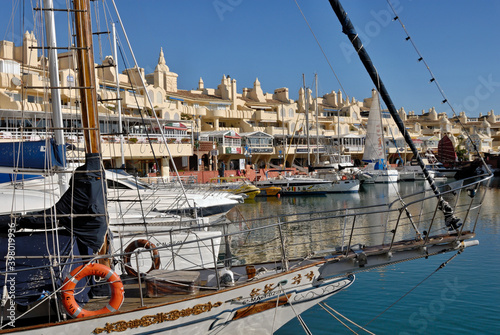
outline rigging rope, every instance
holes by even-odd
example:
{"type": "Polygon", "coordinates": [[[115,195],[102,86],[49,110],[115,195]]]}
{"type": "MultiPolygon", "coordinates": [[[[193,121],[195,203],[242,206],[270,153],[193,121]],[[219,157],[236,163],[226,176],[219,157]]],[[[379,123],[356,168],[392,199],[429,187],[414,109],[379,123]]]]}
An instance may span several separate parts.
{"type": "Polygon", "coordinates": [[[471,138],[469,133],[460,119],[457,115],[454,108],[446,96],[444,91],[430,68],[430,67],[419,50],[416,45],[395,9],[389,0],[387,2],[395,16],[393,19],[393,22],[397,20],[400,24],[406,35],[406,41],[410,41],[418,56],[418,61],[423,63],[428,71],[431,77],[430,82],[435,84],[437,88],[443,99],[441,102],[443,104],[447,104],[451,110],[453,115],[468,139],[470,144],[472,145],[476,154],[481,160],[484,166],[485,166],[489,173],[491,173],[490,169],[485,162],[478,149],[475,142],[471,138]]]}
{"type": "MultiPolygon", "coordinates": [[[[300,315],[296,312],[283,287],[280,282],[279,284],[278,284],[281,290],[281,291],[286,299],[299,322],[307,335],[312,335],[312,333],[300,315]]],[[[274,332],[274,325],[276,317],[276,312],[279,306],[279,297],[280,295],[278,294],[274,317],[273,322],[272,332],[274,332]]]]}
{"type": "Polygon", "coordinates": [[[333,68],[332,64],[330,63],[329,59],[323,49],[313,30],[305,16],[302,10],[297,1],[298,0],[294,0],[296,5],[298,8],[302,16],[313,36],[330,68],[340,86],[342,91],[343,91],[346,96],[346,100],[349,101],[349,97],[340,80],[333,68]]]}
{"type": "Polygon", "coordinates": [[[442,264],[435,270],[422,280],[421,281],[402,296],[390,305],[384,310],[371,320],[363,326],[365,326],[365,327],[374,321],[386,312],[400,301],[408,295],[419,286],[422,284],[433,275],[438,271],[443,268],[452,260],[462,252],[460,251],[459,251],[442,264]]]}
{"type": "Polygon", "coordinates": [[[329,309],[333,312],[359,328],[364,331],[368,333],[369,334],[374,335],[376,334],[364,328],[353,321],[349,319],[331,307],[329,306],[324,302],[320,302],[318,305],[331,315],[338,321],[354,333],[356,332],[350,328],[336,316],[326,309],[327,308],[329,309]]]}

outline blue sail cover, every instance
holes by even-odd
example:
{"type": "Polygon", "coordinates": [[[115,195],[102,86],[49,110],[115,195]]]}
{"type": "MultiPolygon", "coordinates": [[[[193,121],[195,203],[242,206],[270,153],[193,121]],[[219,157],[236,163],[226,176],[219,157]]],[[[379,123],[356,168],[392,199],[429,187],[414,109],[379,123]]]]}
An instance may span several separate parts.
{"type": "Polygon", "coordinates": [[[374,166],[374,170],[387,170],[387,165],[385,159],[380,159],[376,161],[374,166]]]}
{"type": "MultiPolygon", "coordinates": [[[[50,141],[42,140],[38,141],[16,142],[4,142],[0,143],[0,167],[39,170],[46,170],[56,166],[64,167],[66,153],[65,146],[57,146],[52,138],[50,141]]],[[[4,183],[9,182],[40,177],[40,175],[31,174],[9,173],[0,173],[0,183],[4,183]]]]}
{"type": "Polygon", "coordinates": [[[56,145],[54,139],[36,141],[16,142],[0,143],[0,166],[5,167],[33,169],[47,169],[56,166],[65,167],[65,147],[56,145]]]}

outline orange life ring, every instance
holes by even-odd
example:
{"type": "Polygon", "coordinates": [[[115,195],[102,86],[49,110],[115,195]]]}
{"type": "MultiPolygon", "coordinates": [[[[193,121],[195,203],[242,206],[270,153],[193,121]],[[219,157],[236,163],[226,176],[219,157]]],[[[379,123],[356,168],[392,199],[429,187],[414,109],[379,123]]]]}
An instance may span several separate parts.
{"type": "Polygon", "coordinates": [[[154,244],[144,239],[140,239],[134,241],[129,244],[125,250],[125,254],[123,258],[124,263],[126,272],[130,275],[136,277],[137,273],[134,268],[130,263],[130,257],[131,259],[130,253],[131,253],[138,248],[151,249],[152,255],[152,263],[151,268],[146,272],[148,273],[153,270],[160,268],[160,257],[159,253],[154,244]]]}
{"type": "Polygon", "coordinates": [[[80,318],[108,313],[116,311],[121,307],[124,299],[124,288],[119,276],[111,269],[104,265],[96,263],[89,263],[75,268],[66,279],[61,290],[62,292],[62,303],[68,314],[74,318],[80,318]],[[74,290],[78,282],[82,279],[92,275],[100,277],[106,280],[111,285],[111,298],[108,304],[99,310],[93,311],[86,310],[79,306],[74,297],[74,290]]]}

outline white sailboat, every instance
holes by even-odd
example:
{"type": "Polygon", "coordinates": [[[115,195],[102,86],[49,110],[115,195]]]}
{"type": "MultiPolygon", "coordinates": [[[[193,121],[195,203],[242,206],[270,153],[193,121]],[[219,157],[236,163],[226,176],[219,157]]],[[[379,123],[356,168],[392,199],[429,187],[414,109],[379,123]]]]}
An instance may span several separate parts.
{"type": "Polygon", "coordinates": [[[362,160],[369,164],[362,170],[364,172],[358,176],[365,183],[393,183],[398,181],[398,171],[390,167],[387,162],[387,156],[385,149],[381,112],[378,92],[375,89],[372,93],[372,102],[370,107],[370,111],[367,124],[367,128],[364,152],[362,160]]]}
{"type": "MultiPolygon", "coordinates": [[[[456,203],[466,210],[455,212],[443,197],[455,197],[466,187],[461,184],[445,193],[429,194],[412,201],[402,201],[366,208],[355,208],[298,214],[282,217],[268,216],[255,221],[252,228],[234,229],[239,225],[215,224],[209,229],[221,232],[220,240],[209,237],[192,239],[154,247],[146,241],[132,240],[124,252],[108,249],[109,234],[105,195],[105,175],[100,156],[92,49],[90,26],[89,0],[73,0],[79,64],[79,78],[82,112],[87,147],[86,164],[75,171],[69,188],[53,208],[34,213],[16,213],[0,218],[0,253],[6,261],[0,264],[2,296],[0,333],[27,334],[143,334],[147,333],[184,334],[245,334],[261,332],[271,333],[315,304],[350,286],[355,280],[354,274],[368,269],[449,252],[462,252],[466,247],[478,244],[474,239],[475,220],[471,220],[480,209],[485,189],[481,182],[492,177],[488,174],[467,182],[468,203],[456,203]],[[156,269],[158,263],[169,262],[162,258],[180,246],[189,246],[193,249],[221,247],[221,253],[189,270],[179,270],[173,265],[165,269],[156,269]],[[141,275],[141,254],[148,255],[153,266],[148,274],[141,275]],[[120,276],[115,272],[122,266],[135,271],[136,276],[126,271],[120,276]],[[109,287],[109,291],[98,291],[99,287],[109,287]],[[418,213],[418,223],[411,213],[418,213]]],[[[339,17],[345,32],[356,33],[339,3],[332,1],[332,6],[339,17]]]]}
{"type": "Polygon", "coordinates": [[[348,178],[337,175],[329,180],[325,179],[306,176],[288,176],[286,170],[270,170],[266,172],[266,179],[264,180],[255,181],[254,184],[258,187],[273,187],[271,186],[281,187],[281,194],[285,196],[290,195],[318,195],[330,193],[344,193],[359,192],[359,180],[351,178],[348,178]],[[273,172],[277,171],[281,174],[277,177],[272,178],[268,177],[268,172],[273,172]]]}

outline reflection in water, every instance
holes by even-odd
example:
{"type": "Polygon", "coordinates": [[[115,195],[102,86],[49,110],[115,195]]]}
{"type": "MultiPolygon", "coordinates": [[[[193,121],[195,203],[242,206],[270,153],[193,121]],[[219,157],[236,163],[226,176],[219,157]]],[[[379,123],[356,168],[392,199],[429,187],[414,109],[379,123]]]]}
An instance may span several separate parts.
{"type": "MultiPolygon", "coordinates": [[[[441,234],[446,232],[441,211],[437,209],[437,200],[423,182],[404,182],[406,183],[364,185],[359,193],[337,194],[330,194],[323,196],[304,196],[277,198],[257,198],[252,202],[239,205],[227,216],[234,224],[231,231],[236,233],[243,228],[254,228],[249,232],[232,235],[230,243],[235,263],[248,263],[280,259],[284,253],[291,258],[315,254],[331,254],[357,244],[370,246],[375,245],[390,244],[392,240],[413,239],[419,234],[423,237],[429,232],[441,234]],[[407,205],[406,210],[397,210],[403,205],[407,205]],[[281,241],[285,242],[286,250],[281,247],[281,241]],[[427,201],[421,202],[426,197],[431,197],[427,201]],[[387,213],[387,208],[394,210],[387,213]],[[284,222],[287,224],[277,225],[284,222]]],[[[465,215],[471,199],[466,191],[449,193],[446,198],[452,205],[459,204],[456,213],[462,220],[466,219],[466,229],[471,229],[477,216],[472,213],[465,215]]],[[[478,202],[483,195],[480,191],[473,200],[478,202]]],[[[444,188],[453,189],[455,184],[450,184],[444,188]]]]}

